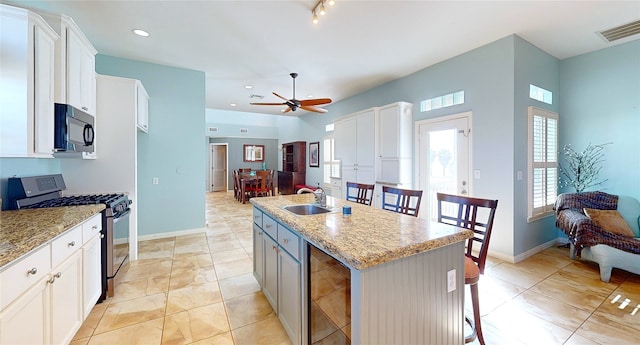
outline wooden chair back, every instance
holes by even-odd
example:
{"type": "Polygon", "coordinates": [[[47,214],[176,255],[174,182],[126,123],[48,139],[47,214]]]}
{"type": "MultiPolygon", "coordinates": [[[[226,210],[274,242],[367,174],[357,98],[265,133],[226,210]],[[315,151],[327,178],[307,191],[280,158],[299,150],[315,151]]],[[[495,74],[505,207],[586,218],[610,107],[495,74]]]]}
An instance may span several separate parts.
{"type": "Polygon", "coordinates": [[[352,182],[346,182],[346,200],[351,201],[370,206],[372,203],[375,185],[371,184],[364,184],[352,182]],[[351,189],[355,189],[355,195],[351,194],[351,189]]]}
{"type": "Polygon", "coordinates": [[[250,168],[241,168],[237,170],[241,173],[247,172],[251,172],[252,169],[250,168]]]}
{"type": "Polygon", "coordinates": [[[233,170],[234,190],[234,196],[238,201],[242,201],[242,193],[240,175],[238,171],[237,170],[233,170]]]}
{"type": "Polygon", "coordinates": [[[272,175],[273,177],[273,175],[272,171],[268,170],[258,170],[255,175],[259,178],[256,186],[254,192],[258,195],[268,195],[271,191],[271,186],[269,186],[270,181],[269,180],[272,175]]]}
{"type": "Polygon", "coordinates": [[[387,186],[383,186],[382,197],[382,209],[410,215],[418,217],[421,199],[423,192],[422,190],[412,190],[389,187],[387,186]]]}
{"type": "Polygon", "coordinates": [[[498,202],[498,200],[475,198],[449,194],[437,193],[438,207],[438,222],[457,226],[468,229],[474,232],[474,236],[468,240],[465,255],[469,257],[478,265],[480,273],[483,274],[485,265],[489,242],[491,237],[493,223],[498,202]],[[476,254],[474,248],[474,243],[478,243],[480,247],[476,254]]]}

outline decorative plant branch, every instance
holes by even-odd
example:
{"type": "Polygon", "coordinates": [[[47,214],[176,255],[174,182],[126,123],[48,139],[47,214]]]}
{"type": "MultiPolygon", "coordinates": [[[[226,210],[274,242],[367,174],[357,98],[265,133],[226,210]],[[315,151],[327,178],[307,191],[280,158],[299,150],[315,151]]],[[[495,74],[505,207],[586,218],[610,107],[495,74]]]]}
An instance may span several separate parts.
{"type": "Polygon", "coordinates": [[[613,143],[607,143],[595,145],[589,144],[582,153],[576,151],[569,145],[565,145],[562,152],[566,166],[560,165],[560,187],[571,186],[579,193],[590,187],[601,185],[609,179],[597,179],[602,167],[604,146],[613,143]]]}

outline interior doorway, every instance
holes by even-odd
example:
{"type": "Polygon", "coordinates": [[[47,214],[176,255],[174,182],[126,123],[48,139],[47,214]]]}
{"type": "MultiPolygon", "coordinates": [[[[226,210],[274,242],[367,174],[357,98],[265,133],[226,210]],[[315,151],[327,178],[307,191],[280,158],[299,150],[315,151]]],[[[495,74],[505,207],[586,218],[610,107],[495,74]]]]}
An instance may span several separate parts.
{"type": "Polygon", "coordinates": [[[222,191],[226,191],[228,187],[227,174],[228,159],[227,155],[228,151],[228,143],[210,143],[210,155],[209,159],[210,163],[209,186],[208,190],[211,192],[222,191]]]}
{"type": "Polygon", "coordinates": [[[420,210],[420,218],[437,221],[437,202],[436,193],[441,192],[450,194],[471,195],[472,186],[470,177],[471,156],[471,112],[465,112],[416,122],[416,135],[417,141],[416,154],[418,161],[416,167],[418,184],[417,189],[424,190],[420,210]]]}

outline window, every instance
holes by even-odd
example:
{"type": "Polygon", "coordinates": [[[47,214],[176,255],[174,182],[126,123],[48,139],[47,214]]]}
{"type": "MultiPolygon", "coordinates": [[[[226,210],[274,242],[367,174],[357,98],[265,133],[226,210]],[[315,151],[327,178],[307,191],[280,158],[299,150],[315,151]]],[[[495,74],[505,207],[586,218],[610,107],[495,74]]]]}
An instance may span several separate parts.
{"type": "Polygon", "coordinates": [[[421,101],[420,106],[420,111],[424,112],[441,108],[446,107],[462,104],[464,103],[464,91],[459,91],[457,92],[448,94],[421,101]]]}
{"type": "Polygon", "coordinates": [[[323,144],[323,164],[324,168],[323,175],[323,183],[326,185],[330,185],[331,181],[330,178],[333,176],[340,176],[340,172],[339,170],[340,166],[339,161],[335,159],[334,152],[334,138],[332,134],[328,136],[324,137],[323,144]]]}
{"type": "Polygon", "coordinates": [[[530,84],[530,98],[549,104],[552,104],[552,97],[553,95],[551,91],[542,88],[532,84],[530,84]]]}
{"type": "Polygon", "coordinates": [[[534,107],[529,107],[528,114],[529,133],[528,138],[528,220],[532,221],[553,213],[553,207],[557,196],[558,166],[557,156],[558,150],[558,114],[534,107]]]}

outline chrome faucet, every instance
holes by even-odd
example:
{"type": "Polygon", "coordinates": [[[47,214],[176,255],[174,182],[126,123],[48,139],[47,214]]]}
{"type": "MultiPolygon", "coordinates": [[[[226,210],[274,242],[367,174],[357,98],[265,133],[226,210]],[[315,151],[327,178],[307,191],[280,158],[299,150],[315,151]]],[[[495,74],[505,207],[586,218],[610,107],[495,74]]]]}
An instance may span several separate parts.
{"type": "Polygon", "coordinates": [[[326,207],[326,193],[323,188],[318,185],[318,186],[314,192],[316,203],[320,204],[320,206],[325,207],[326,207]],[[320,196],[317,195],[320,194],[320,196]]]}

